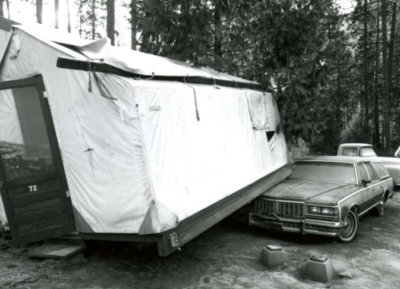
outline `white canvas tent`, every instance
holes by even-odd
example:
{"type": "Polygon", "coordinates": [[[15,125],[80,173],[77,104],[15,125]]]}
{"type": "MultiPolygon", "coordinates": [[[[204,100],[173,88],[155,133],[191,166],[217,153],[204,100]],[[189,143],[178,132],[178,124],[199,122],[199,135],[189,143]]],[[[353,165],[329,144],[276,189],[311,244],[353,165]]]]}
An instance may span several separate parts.
{"type": "MultiPolygon", "coordinates": [[[[4,170],[15,152],[10,153],[10,143],[26,148],[28,140],[38,146],[38,139],[46,139],[46,136],[28,134],[34,130],[32,123],[42,123],[34,119],[22,120],[21,115],[32,117],[40,113],[40,108],[36,113],[27,111],[27,99],[31,92],[9,88],[13,83],[40,76],[45,90],[43,96],[48,104],[62,166],[56,165],[65,177],[65,196],[71,199],[76,230],[88,238],[116,239],[123,235],[139,241],[141,236],[161,236],[173,247],[180,246],[289,175],[286,144],[280,125],[278,108],[271,94],[262,91],[257,83],[206,69],[194,68],[185,63],[126,49],[109,46],[106,39],[90,43],[40,27],[14,25],[12,33],[0,31],[0,54],[1,63],[0,78],[0,142],[8,145],[2,150],[4,170]],[[196,231],[190,231],[189,227],[197,227],[196,231]],[[6,84],[1,91],[1,82],[6,84]]],[[[3,210],[0,203],[0,221],[6,222],[7,203],[3,210]]],[[[160,253],[166,255],[175,248],[169,248],[160,253]]],[[[53,136],[47,127],[50,143],[53,136]]],[[[8,217],[16,210],[9,208],[8,217]]],[[[3,173],[3,181],[7,181],[7,173],[3,173]]],[[[60,191],[64,188],[61,180],[60,191]]]]}

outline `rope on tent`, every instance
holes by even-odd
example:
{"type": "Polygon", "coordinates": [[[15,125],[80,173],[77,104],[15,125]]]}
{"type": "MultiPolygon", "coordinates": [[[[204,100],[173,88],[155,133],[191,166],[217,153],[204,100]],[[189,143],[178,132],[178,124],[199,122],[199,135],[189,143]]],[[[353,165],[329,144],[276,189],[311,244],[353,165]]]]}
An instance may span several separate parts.
{"type": "Polygon", "coordinates": [[[196,114],[197,121],[200,121],[200,117],[198,109],[197,98],[197,96],[195,88],[190,85],[186,82],[186,78],[190,75],[186,75],[188,76],[184,77],[184,81],[186,85],[193,89],[194,95],[195,106],[196,114]]]}
{"type": "Polygon", "coordinates": [[[149,78],[144,80],[151,80],[155,77],[155,73],[153,72],[152,71],[152,76],[149,78]]]}
{"type": "MultiPolygon", "coordinates": [[[[143,78],[143,80],[151,80],[155,77],[155,73],[153,72],[152,71],[152,76],[149,78],[143,78]]],[[[139,75],[139,77],[136,77],[133,79],[137,80],[141,80],[142,79],[142,75],[139,75]]]]}
{"type": "Polygon", "coordinates": [[[220,89],[216,84],[216,80],[212,77],[214,84],[214,88],[219,89],[220,89]]]}
{"type": "Polygon", "coordinates": [[[96,59],[87,59],[88,65],[88,72],[89,80],[88,87],[88,91],[91,92],[93,91],[92,88],[91,71],[92,72],[94,73],[94,71],[92,71],[91,61],[96,60],[104,61],[104,59],[103,58],[100,58],[96,59]]]}
{"type": "Polygon", "coordinates": [[[88,74],[89,78],[88,89],[89,92],[92,92],[92,88],[91,73],[91,63],[89,58],[88,60],[88,74]]]}
{"type": "MultiPolygon", "coordinates": [[[[100,93],[102,97],[113,100],[118,100],[117,98],[113,98],[111,95],[111,94],[107,88],[103,83],[97,74],[94,70],[92,71],[91,60],[94,60],[92,59],[88,59],[88,74],[89,78],[88,89],[89,92],[93,92],[92,85],[92,79],[91,75],[93,72],[93,75],[97,85],[99,88],[100,93]]],[[[102,61],[104,60],[102,59],[97,59],[102,61]]]]}
{"type": "Polygon", "coordinates": [[[95,71],[92,71],[93,74],[96,82],[99,88],[100,93],[102,97],[113,100],[119,100],[116,98],[112,97],[112,95],[105,84],[102,82],[100,78],[95,71]]]}

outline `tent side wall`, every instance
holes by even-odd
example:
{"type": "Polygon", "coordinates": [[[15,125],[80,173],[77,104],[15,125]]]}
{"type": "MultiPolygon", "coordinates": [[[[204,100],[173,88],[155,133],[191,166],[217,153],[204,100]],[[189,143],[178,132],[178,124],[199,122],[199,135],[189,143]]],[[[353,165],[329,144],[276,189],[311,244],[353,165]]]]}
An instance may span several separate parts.
{"type": "MultiPolygon", "coordinates": [[[[3,64],[0,77],[1,81],[21,79],[42,74],[55,128],[74,209],[77,229],[84,232],[123,233],[137,233],[153,199],[153,195],[147,173],[138,117],[136,113],[136,106],[131,95],[131,87],[111,76],[107,77],[114,93],[120,97],[118,102],[102,96],[94,80],[92,84],[93,93],[88,91],[89,80],[87,72],[56,68],[57,57],[83,57],[72,51],[69,55],[63,52],[68,50],[56,44],[41,41],[17,28],[13,36],[3,64]],[[17,57],[8,57],[16,54],[17,49],[19,52],[17,57]]],[[[2,91],[0,107],[5,108],[4,101],[13,101],[13,96],[3,97],[6,91],[2,91]]],[[[16,119],[15,110],[11,102],[7,112],[16,119]]],[[[4,115],[0,115],[0,123],[4,122],[4,115]]],[[[0,215],[4,217],[4,211],[0,215]]]]}
{"type": "Polygon", "coordinates": [[[137,105],[154,189],[157,207],[163,223],[162,231],[174,228],[176,224],[219,201],[233,194],[287,164],[286,146],[284,134],[276,129],[279,124],[279,113],[271,95],[255,91],[221,87],[217,89],[212,86],[200,85],[186,85],[182,83],[139,80],[130,80],[137,105]],[[268,107],[261,112],[266,120],[265,111],[270,111],[269,115],[270,131],[277,131],[273,140],[268,141],[266,129],[254,129],[248,103],[255,97],[262,98],[268,107]]]}

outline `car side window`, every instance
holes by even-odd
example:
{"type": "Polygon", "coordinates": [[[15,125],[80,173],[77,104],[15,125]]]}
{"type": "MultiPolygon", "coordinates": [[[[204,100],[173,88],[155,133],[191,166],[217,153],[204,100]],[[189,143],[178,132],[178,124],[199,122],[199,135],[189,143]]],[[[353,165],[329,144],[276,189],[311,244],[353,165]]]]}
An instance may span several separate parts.
{"type": "Polygon", "coordinates": [[[360,176],[361,181],[362,180],[367,179],[369,178],[365,168],[362,164],[358,164],[358,168],[360,176]]]}
{"type": "Polygon", "coordinates": [[[343,148],[342,155],[345,156],[357,156],[357,148],[343,148]]]}
{"type": "Polygon", "coordinates": [[[372,181],[377,180],[377,177],[370,163],[363,163],[371,180],[372,181]]]}
{"type": "Polygon", "coordinates": [[[372,165],[377,173],[380,179],[381,178],[389,175],[389,173],[385,167],[384,168],[383,164],[376,162],[372,162],[372,165]]]}
{"type": "Polygon", "coordinates": [[[375,157],[376,155],[376,154],[373,149],[374,148],[368,147],[364,147],[360,149],[360,156],[363,157],[375,157]]]}

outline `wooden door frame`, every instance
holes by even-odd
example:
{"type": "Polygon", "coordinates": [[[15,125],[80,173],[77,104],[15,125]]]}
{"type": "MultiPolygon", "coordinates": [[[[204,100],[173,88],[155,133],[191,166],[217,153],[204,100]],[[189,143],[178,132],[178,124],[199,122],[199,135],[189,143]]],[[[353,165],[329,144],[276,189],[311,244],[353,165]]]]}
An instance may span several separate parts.
{"type": "MultiPolygon", "coordinates": [[[[49,142],[53,159],[57,172],[58,173],[50,173],[40,175],[35,178],[36,182],[39,178],[41,180],[52,179],[57,174],[60,180],[62,188],[67,195],[66,202],[67,210],[71,212],[72,219],[71,222],[75,228],[75,223],[73,217],[73,209],[71,199],[69,195],[69,189],[63,164],[60,150],[51,113],[50,106],[47,98],[45,95],[46,92],[42,76],[39,75],[31,78],[0,82],[0,90],[30,87],[34,86],[38,94],[40,104],[43,115],[46,130],[49,140],[49,142]]],[[[9,218],[8,216],[12,216],[10,201],[7,194],[0,190],[3,200],[4,208],[7,216],[7,220],[11,231],[11,235],[14,241],[18,239],[18,233],[11,229],[15,227],[14,220],[9,218]]],[[[7,182],[7,187],[12,186],[17,186],[28,181],[31,177],[22,178],[17,180],[7,181],[5,175],[4,168],[1,156],[0,157],[0,182],[4,183],[7,182]]]]}

